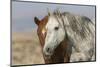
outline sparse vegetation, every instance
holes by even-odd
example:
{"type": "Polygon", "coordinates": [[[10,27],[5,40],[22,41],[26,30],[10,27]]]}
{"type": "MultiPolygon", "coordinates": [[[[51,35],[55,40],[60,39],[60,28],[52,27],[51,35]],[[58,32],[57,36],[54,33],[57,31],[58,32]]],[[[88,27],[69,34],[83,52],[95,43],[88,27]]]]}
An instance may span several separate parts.
{"type": "Polygon", "coordinates": [[[26,32],[22,32],[20,33],[12,33],[12,65],[21,65],[26,64],[24,65],[29,64],[43,64],[44,62],[41,51],[41,47],[39,42],[38,37],[35,31],[33,34],[33,32],[29,32],[25,33],[26,32]]]}

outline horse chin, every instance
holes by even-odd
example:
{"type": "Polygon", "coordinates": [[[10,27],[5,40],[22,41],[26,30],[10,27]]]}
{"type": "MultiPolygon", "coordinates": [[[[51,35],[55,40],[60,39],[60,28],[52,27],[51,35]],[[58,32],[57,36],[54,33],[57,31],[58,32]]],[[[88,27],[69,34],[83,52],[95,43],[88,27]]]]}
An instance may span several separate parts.
{"type": "Polygon", "coordinates": [[[45,59],[51,59],[51,58],[53,54],[54,53],[44,53],[45,59]]]}
{"type": "Polygon", "coordinates": [[[48,57],[48,56],[52,56],[54,52],[52,50],[52,53],[46,52],[44,52],[44,55],[48,57]]]}

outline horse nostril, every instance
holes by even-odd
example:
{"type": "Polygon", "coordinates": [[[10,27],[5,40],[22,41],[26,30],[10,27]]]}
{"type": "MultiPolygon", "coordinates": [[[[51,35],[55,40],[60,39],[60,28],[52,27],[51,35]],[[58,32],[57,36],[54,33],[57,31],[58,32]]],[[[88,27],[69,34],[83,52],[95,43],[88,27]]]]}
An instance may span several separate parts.
{"type": "Polygon", "coordinates": [[[47,48],[47,52],[51,51],[50,50],[50,48],[47,48]]]}

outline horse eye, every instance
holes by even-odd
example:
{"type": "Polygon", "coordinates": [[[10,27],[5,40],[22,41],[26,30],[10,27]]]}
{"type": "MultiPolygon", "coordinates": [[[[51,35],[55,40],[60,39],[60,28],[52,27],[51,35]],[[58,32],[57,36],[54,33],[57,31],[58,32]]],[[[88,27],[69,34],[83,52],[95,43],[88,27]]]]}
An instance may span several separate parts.
{"type": "Polygon", "coordinates": [[[59,28],[60,27],[55,27],[55,30],[58,30],[59,28]]]}

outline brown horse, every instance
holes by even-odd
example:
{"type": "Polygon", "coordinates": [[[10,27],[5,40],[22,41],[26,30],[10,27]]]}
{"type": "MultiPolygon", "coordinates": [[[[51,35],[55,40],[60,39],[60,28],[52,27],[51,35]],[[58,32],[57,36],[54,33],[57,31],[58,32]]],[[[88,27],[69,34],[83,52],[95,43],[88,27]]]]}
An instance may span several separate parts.
{"type": "MultiPolygon", "coordinates": [[[[46,31],[45,27],[48,21],[49,16],[45,16],[42,20],[39,20],[36,16],[34,19],[35,22],[38,27],[37,32],[40,42],[42,49],[42,51],[45,63],[47,64],[54,63],[65,63],[70,61],[70,56],[69,52],[66,51],[68,50],[66,50],[68,47],[67,38],[64,39],[59,45],[58,47],[57,45],[57,49],[56,47],[52,55],[50,56],[48,56],[43,53],[44,43],[45,43],[46,31]]],[[[49,51],[49,49],[46,50],[49,51]]]]}

